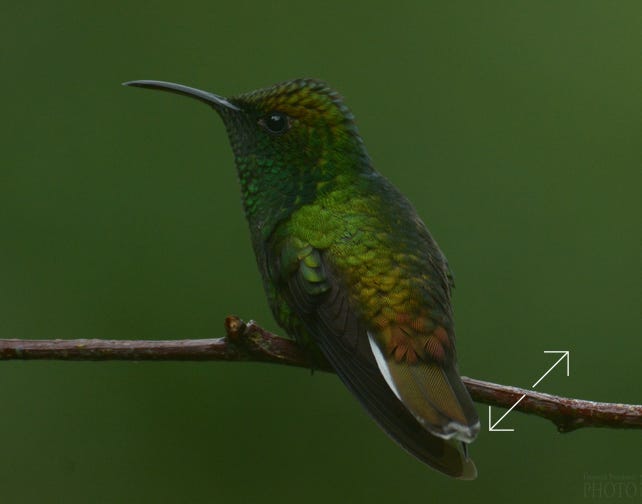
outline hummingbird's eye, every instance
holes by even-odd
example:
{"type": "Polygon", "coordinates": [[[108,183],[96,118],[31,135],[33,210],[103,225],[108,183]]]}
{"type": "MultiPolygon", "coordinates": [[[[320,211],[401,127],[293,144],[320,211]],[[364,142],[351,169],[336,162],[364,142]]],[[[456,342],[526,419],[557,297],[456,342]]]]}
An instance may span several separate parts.
{"type": "Polygon", "coordinates": [[[290,122],[289,118],[286,114],[277,111],[273,111],[266,115],[266,116],[259,120],[259,124],[271,133],[275,134],[279,134],[283,133],[288,130],[290,126],[290,122]]]}

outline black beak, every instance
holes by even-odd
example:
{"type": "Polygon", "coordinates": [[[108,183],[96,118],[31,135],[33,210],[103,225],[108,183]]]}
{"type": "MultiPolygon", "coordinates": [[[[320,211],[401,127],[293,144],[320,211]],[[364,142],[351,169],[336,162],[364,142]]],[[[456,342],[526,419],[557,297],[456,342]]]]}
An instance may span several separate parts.
{"type": "Polygon", "coordinates": [[[203,102],[211,106],[215,109],[219,111],[224,108],[239,112],[241,109],[224,98],[215,94],[179,84],[168,82],[152,80],[136,80],[132,81],[124,82],[123,85],[137,87],[161,90],[178,94],[194,98],[203,102]]]}

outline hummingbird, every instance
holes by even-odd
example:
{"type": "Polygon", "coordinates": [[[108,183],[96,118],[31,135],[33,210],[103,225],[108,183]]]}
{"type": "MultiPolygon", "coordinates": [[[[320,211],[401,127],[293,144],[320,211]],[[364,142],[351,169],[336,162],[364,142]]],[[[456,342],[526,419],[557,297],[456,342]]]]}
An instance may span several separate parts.
{"type": "Polygon", "coordinates": [[[151,80],[134,80],[123,85],[166,91],[194,98],[213,108],[224,122],[235,159],[243,206],[266,295],[277,323],[311,354],[327,360],[350,391],[385,432],[402,447],[430,467],[459,479],[474,479],[478,472],[466,449],[479,432],[479,421],[473,402],[458,373],[451,293],[455,283],[446,258],[408,199],[374,168],[351,112],[340,95],[323,82],[303,77],[228,98],[180,84],[151,80]]]}

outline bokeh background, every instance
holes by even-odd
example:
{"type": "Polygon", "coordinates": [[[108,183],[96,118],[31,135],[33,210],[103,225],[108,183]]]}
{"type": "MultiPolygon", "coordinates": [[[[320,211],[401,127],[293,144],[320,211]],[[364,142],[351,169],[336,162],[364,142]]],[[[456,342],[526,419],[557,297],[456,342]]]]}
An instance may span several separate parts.
{"type": "MultiPolygon", "coordinates": [[[[151,78],[185,83],[227,95],[301,76],[321,77],[340,90],[353,110],[375,165],[410,197],[447,255],[458,279],[455,301],[461,371],[468,376],[528,387],[556,360],[543,350],[571,350],[571,377],[555,369],[537,389],[596,401],[642,402],[640,295],[640,149],[641,129],[640,1],[511,2],[186,2],[7,2],[0,14],[0,338],[197,338],[222,336],[224,316],[235,313],[277,331],[264,298],[239,200],[233,161],[222,124],[210,109],[185,98],[119,86],[125,80],[151,78]]],[[[512,412],[502,423],[514,433],[488,433],[486,406],[478,406],[484,429],[471,449],[480,474],[474,483],[451,480],[423,466],[387,439],[334,376],[271,365],[236,363],[114,363],[0,362],[0,487],[2,502],[282,502],[596,502],[584,485],[597,475],[635,477],[640,500],[642,436],[635,431],[585,430],[561,436],[548,421],[512,412]]]]}

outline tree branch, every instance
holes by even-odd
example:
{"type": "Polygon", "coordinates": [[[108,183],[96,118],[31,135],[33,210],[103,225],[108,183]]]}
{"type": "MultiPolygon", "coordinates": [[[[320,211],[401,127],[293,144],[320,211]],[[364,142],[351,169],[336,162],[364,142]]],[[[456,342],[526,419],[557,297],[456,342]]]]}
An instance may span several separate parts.
{"type": "MultiPolygon", "coordinates": [[[[144,340],[110,340],[88,339],[64,340],[36,340],[0,339],[0,360],[32,360],[37,359],[83,361],[131,360],[136,361],[247,361],[275,363],[311,369],[312,365],[304,352],[294,341],[274,335],[253,322],[246,323],[237,317],[229,316],[225,322],[227,337],[212,339],[148,341],[144,340]]],[[[642,405],[604,403],[561,397],[519,388],[463,377],[464,382],[475,401],[497,407],[510,408],[522,395],[526,397],[513,409],[524,413],[537,415],[553,422],[560,432],[568,432],[583,427],[597,427],[642,429],[642,405]]],[[[325,363],[314,367],[319,370],[333,372],[329,364],[325,363]]]]}

